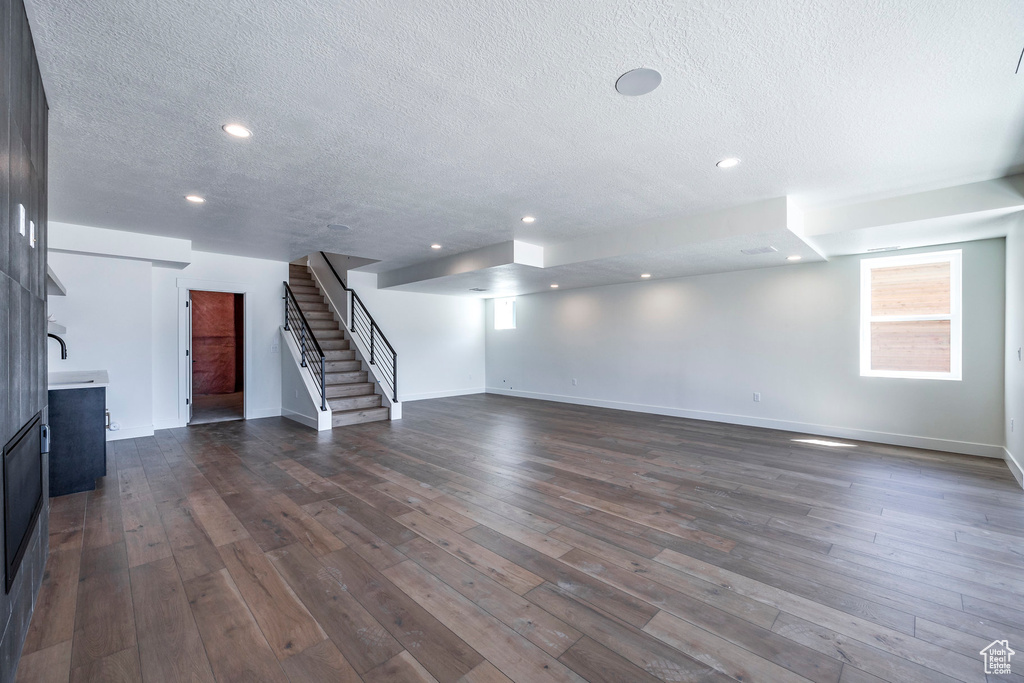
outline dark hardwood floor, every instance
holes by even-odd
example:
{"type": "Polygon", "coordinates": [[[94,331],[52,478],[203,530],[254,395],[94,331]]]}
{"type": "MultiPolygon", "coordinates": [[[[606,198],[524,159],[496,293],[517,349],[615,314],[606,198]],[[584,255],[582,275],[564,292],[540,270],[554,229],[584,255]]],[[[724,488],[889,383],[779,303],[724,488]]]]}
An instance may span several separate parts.
{"type": "Polygon", "coordinates": [[[403,421],[365,424],[318,434],[281,418],[209,424],[111,444],[110,471],[96,491],[53,500],[48,568],[19,670],[19,681],[467,681],[812,681],[845,683],[985,680],[979,650],[999,638],[1024,653],[1024,496],[1001,461],[872,444],[835,448],[796,443],[791,433],[487,395],[408,403],[403,421]]]}

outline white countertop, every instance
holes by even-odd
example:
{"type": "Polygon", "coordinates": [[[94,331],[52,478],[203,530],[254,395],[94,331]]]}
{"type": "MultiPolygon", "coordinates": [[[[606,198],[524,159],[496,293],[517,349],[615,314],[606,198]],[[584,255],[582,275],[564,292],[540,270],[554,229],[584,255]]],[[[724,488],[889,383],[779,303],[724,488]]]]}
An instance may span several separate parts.
{"type": "Polygon", "coordinates": [[[52,372],[48,374],[48,390],[54,390],[88,388],[106,387],[110,384],[107,370],[96,370],[94,371],[84,371],[52,372]]]}

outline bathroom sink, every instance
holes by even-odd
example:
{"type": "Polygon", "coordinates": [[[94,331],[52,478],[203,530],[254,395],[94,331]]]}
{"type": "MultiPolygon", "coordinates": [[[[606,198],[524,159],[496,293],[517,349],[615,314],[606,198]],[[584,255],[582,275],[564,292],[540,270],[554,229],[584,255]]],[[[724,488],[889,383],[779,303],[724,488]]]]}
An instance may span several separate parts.
{"type": "Polygon", "coordinates": [[[109,377],[107,371],[103,370],[94,371],[51,372],[48,376],[48,389],[54,390],[97,387],[104,387],[109,385],[109,377]]]}

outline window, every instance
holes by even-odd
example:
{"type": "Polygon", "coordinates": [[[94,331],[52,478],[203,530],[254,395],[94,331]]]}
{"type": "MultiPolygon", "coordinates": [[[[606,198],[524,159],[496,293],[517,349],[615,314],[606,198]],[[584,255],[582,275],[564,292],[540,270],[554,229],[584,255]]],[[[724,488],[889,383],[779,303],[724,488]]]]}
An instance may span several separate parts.
{"type": "Polygon", "coordinates": [[[861,260],[861,376],[957,380],[961,380],[961,250],[861,260]]]}
{"type": "Polygon", "coordinates": [[[494,330],[512,329],[516,329],[515,302],[515,297],[495,299],[494,304],[494,330]]]}

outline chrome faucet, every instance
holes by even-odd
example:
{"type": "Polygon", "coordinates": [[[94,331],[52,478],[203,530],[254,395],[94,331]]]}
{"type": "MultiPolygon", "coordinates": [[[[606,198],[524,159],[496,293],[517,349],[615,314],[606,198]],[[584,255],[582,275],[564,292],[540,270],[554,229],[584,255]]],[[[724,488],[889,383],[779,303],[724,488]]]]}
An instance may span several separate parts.
{"type": "Polygon", "coordinates": [[[49,332],[47,336],[56,339],[60,343],[61,349],[61,359],[67,359],[67,348],[66,344],[62,338],[49,332]]]}

